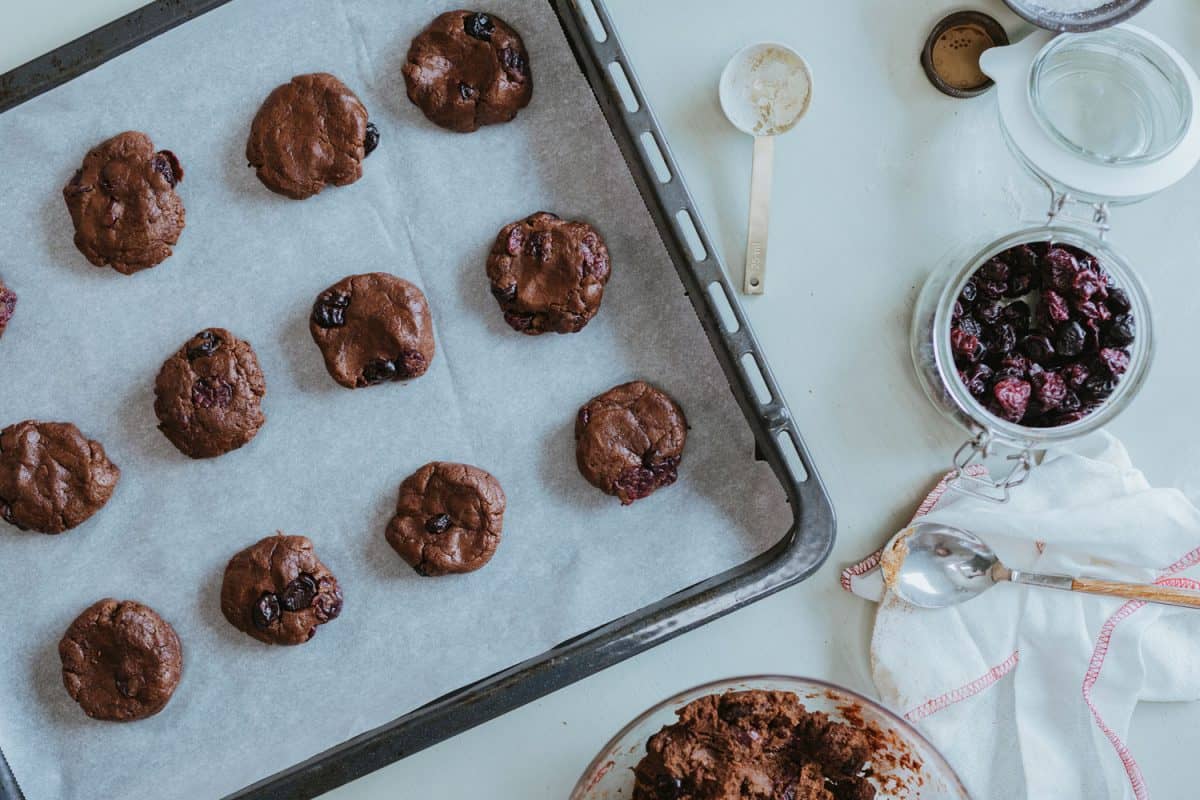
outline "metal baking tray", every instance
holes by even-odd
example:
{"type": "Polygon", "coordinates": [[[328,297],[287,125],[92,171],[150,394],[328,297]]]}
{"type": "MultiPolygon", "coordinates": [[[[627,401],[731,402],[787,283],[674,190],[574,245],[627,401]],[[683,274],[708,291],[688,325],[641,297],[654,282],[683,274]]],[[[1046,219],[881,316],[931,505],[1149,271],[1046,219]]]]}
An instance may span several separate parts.
{"type": "MultiPolygon", "coordinates": [[[[660,128],[645,99],[602,0],[533,0],[551,5],[614,136],[755,439],[759,457],[767,461],[781,483],[794,514],[791,526],[775,545],[761,555],[614,621],[560,643],[549,651],[445,695],[413,711],[228,796],[227,800],[313,797],[505,713],[811,576],[832,550],[836,524],[830,499],[711,243],[660,128]]],[[[159,0],[0,76],[1,113],[229,0],[159,0]]],[[[16,780],[0,752],[0,800],[25,800],[16,780]]]]}

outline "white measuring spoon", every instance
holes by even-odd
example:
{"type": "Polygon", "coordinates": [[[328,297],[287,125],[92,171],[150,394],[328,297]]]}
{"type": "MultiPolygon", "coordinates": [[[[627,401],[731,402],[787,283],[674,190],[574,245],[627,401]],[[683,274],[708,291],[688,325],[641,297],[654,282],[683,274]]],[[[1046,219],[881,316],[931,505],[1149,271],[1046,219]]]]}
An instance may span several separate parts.
{"type": "Polygon", "coordinates": [[[748,46],[733,56],[722,73],[719,85],[720,103],[727,118],[738,129],[755,137],[754,143],[749,220],[743,294],[763,294],[770,211],[769,207],[773,167],[774,137],[790,130],[808,110],[812,93],[812,75],[806,62],[797,52],[782,44],[767,42],[748,46]]]}

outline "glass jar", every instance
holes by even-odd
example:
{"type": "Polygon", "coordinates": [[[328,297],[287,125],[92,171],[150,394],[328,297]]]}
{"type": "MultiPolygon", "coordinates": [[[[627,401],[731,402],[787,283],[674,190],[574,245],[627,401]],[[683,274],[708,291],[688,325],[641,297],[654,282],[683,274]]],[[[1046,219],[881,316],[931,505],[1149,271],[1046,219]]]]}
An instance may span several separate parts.
{"type": "Polygon", "coordinates": [[[1048,225],[1024,228],[991,242],[970,257],[951,259],[928,278],[918,298],[913,316],[910,345],[913,362],[926,395],[941,412],[967,430],[970,437],[954,455],[952,488],[1002,503],[1008,499],[1010,489],[1025,481],[1039,451],[1087,435],[1110,422],[1129,405],[1146,379],[1154,354],[1153,326],[1148,292],[1128,262],[1098,235],[1080,226],[1053,222],[1048,225]],[[1130,349],[1130,364],[1111,394],[1098,407],[1076,422],[1056,427],[1036,428],[1014,423],[990,413],[970,392],[959,377],[951,347],[950,335],[953,308],[966,282],[990,259],[1014,246],[1041,242],[1070,245],[1092,254],[1112,279],[1128,296],[1137,331],[1130,349]],[[994,477],[983,475],[969,468],[999,453],[1013,463],[994,477]]]}
{"type": "Polygon", "coordinates": [[[938,409],[968,431],[970,437],[954,454],[950,487],[998,502],[1007,501],[1011,489],[1024,481],[1041,451],[1091,433],[1112,421],[1128,406],[1146,379],[1154,354],[1153,326],[1148,292],[1129,262],[1105,242],[1111,207],[1141,201],[1182,179],[1200,160],[1200,123],[1192,110],[1200,90],[1200,77],[1174,49],[1149,33],[1127,24],[1111,31],[1055,37],[1040,30],[1011,45],[986,50],[979,61],[984,72],[994,80],[1000,127],[1007,145],[1020,164],[1049,190],[1050,200],[1047,224],[1015,231],[977,250],[970,248],[932,273],[919,296],[912,321],[911,355],[924,391],[938,409]],[[1137,333],[1128,349],[1131,361],[1110,395],[1079,420],[1055,427],[1029,427],[994,415],[974,396],[960,378],[951,349],[951,323],[955,304],[965,284],[988,260],[1016,245],[1038,243],[1065,244],[1091,254],[1128,298],[1137,333]],[[1068,124],[1054,121],[1052,104],[1063,104],[1068,122],[1086,96],[1123,80],[1121,71],[1095,61],[1097,56],[1115,48],[1137,69],[1157,65],[1161,101],[1155,105],[1154,136],[1142,139],[1124,135],[1146,129],[1138,120],[1131,128],[1113,128],[1112,142],[1136,141],[1137,147],[1098,147],[1094,141],[1072,141],[1068,124]],[[1001,454],[1010,463],[993,474],[972,467],[1001,454]],[[1073,86],[1079,97],[1067,97],[1073,86]]]}

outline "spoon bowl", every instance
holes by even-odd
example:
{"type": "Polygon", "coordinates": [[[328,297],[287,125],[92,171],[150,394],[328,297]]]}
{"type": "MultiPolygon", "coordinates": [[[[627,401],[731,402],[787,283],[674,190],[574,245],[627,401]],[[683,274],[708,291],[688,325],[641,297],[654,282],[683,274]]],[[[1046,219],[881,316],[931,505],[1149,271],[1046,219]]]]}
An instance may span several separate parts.
{"type": "Polygon", "coordinates": [[[895,593],[908,603],[925,608],[941,608],[964,602],[991,588],[996,582],[992,570],[998,563],[998,558],[988,545],[976,536],[964,530],[936,523],[918,522],[896,534],[884,549],[882,563],[885,580],[895,593]]]}

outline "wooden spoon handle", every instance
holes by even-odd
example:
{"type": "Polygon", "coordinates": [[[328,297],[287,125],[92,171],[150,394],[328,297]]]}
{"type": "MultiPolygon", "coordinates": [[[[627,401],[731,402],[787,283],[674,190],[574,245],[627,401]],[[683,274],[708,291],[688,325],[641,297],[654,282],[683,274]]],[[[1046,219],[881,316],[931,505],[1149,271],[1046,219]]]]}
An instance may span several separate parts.
{"type": "Polygon", "coordinates": [[[1074,578],[1071,582],[1071,590],[1097,595],[1119,597],[1169,605],[1194,608],[1200,608],[1200,593],[1169,587],[1147,584],[1139,584],[1088,578],[1074,578]]]}

